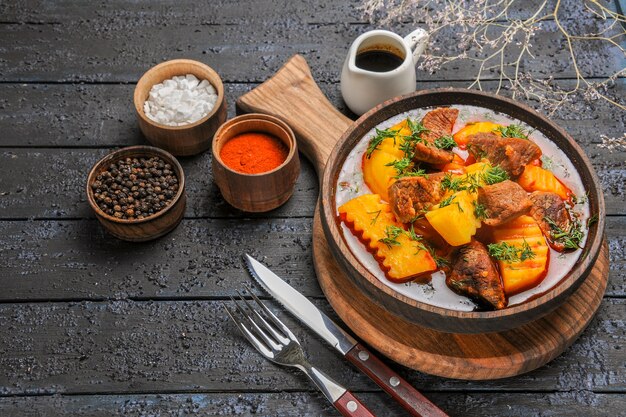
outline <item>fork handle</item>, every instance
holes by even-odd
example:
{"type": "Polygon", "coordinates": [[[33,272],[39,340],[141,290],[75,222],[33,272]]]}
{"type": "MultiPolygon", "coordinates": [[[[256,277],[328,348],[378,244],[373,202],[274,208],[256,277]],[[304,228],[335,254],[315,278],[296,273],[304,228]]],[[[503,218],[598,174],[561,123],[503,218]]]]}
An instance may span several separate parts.
{"type": "Polygon", "coordinates": [[[346,390],[346,392],[333,404],[338,411],[345,417],[375,417],[374,414],[369,411],[351,392],[346,390]]]}
{"type": "Polygon", "coordinates": [[[395,372],[362,345],[362,344],[358,343],[345,355],[347,359],[375,382],[385,391],[389,394],[405,408],[412,416],[421,417],[447,417],[447,414],[435,405],[395,372]]]}

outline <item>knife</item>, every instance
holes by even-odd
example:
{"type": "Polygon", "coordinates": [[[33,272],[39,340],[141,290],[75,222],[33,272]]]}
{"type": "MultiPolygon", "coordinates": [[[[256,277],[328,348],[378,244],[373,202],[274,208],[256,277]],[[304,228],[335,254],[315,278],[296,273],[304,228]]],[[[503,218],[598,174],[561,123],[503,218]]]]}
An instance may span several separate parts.
{"type": "Polygon", "coordinates": [[[264,265],[249,255],[245,253],[244,260],[252,277],[271,295],[302,322],[332,346],[403,406],[411,415],[421,417],[442,417],[447,415],[406,381],[398,375],[355,339],[315,306],[305,297],[279,277],[264,265]]]}

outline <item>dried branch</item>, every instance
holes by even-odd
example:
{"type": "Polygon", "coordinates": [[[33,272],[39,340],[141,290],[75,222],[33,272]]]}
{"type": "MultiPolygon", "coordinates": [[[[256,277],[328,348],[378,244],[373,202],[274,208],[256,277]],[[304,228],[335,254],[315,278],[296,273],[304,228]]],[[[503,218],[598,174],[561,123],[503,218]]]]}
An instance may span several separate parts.
{"type": "Polygon", "coordinates": [[[587,50],[604,48],[614,52],[618,62],[624,62],[626,55],[624,44],[626,37],[626,17],[610,9],[597,0],[583,0],[580,13],[589,19],[572,20],[565,18],[561,0],[541,2],[534,10],[526,11],[527,18],[512,18],[514,0],[365,0],[361,8],[364,15],[371,21],[381,25],[407,21],[422,22],[431,35],[431,46],[420,62],[420,68],[432,73],[444,66],[457,61],[472,62],[477,68],[475,76],[469,87],[481,89],[489,74],[497,73],[495,93],[500,93],[502,89],[509,89],[514,98],[519,97],[538,101],[543,108],[551,114],[565,104],[571,104],[582,98],[588,101],[605,100],[619,109],[626,110],[626,104],[622,99],[611,97],[607,91],[621,77],[626,77],[626,67],[598,81],[593,79],[582,70],[579,55],[581,48],[587,50]],[[561,89],[551,77],[541,79],[522,69],[529,67],[535,59],[533,40],[541,31],[555,30],[563,44],[569,61],[560,63],[568,66],[574,74],[575,84],[571,89],[561,89]],[[595,31],[584,29],[584,22],[594,22],[595,31]]]}

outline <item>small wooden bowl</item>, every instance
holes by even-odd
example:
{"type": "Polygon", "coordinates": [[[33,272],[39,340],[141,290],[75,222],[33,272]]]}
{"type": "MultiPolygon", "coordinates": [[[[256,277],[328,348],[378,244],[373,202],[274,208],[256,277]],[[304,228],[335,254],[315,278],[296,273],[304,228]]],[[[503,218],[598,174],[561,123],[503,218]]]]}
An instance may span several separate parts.
{"type": "Polygon", "coordinates": [[[291,196],[300,171],[300,165],[295,137],[293,132],[286,123],[275,117],[267,115],[253,113],[235,117],[224,124],[215,134],[212,146],[212,166],[214,179],[226,201],[233,206],[243,211],[250,212],[265,212],[276,208],[285,203],[291,196]],[[258,174],[248,174],[235,171],[227,166],[220,157],[220,153],[224,144],[233,137],[245,132],[260,132],[269,134],[281,140],[289,150],[286,160],[281,165],[270,171],[258,174]]]}
{"type": "Polygon", "coordinates": [[[97,218],[109,233],[122,240],[139,242],[151,240],[164,235],[171,231],[179,224],[183,217],[186,205],[185,182],[184,172],[178,161],[169,153],[161,149],[149,146],[132,146],[118,150],[107,155],[96,163],[88,175],[86,190],[88,201],[97,218]],[[103,172],[109,164],[128,157],[159,157],[172,166],[179,183],[178,191],[170,204],[162,210],[146,218],[133,220],[121,219],[111,216],[102,211],[96,202],[91,185],[99,174],[103,172]]]}
{"type": "Polygon", "coordinates": [[[143,133],[150,143],[178,156],[185,156],[194,155],[204,151],[210,147],[212,138],[215,132],[226,119],[227,115],[227,105],[222,82],[218,74],[210,67],[200,62],[186,59],[177,59],[164,62],[148,70],[139,80],[134,91],[134,103],[140,128],[143,133]],[[169,126],[155,122],[146,116],[144,110],[144,104],[153,86],[175,76],[185,75],[192,74],[201,80],[205,79],[213,85],[217,92],[218,98],[212,110],[203,118],[194,123],[182,126],[169,126]]]}

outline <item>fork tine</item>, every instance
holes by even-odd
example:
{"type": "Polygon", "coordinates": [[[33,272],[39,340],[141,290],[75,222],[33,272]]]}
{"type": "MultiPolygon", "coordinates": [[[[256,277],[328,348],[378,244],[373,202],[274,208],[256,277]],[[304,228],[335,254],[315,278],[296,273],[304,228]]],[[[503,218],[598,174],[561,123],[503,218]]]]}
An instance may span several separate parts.
{"type": "Polygon", "coordinates": [[[277,318],[261,301],[261,300],[252,293],[250,293],[253,299],[262,309],[279,329],[283,331],[286,336],[294,342],[299,343],[295,336],[284,323],[277,318]]]}
{"type": "MultiPolygon", "coordinates": [[[[242,298],[248,309],[254,313],[257,318],[261,321],[266,329],[279,343],[286,344],[290,341],[288,335],[283,334],[281,335],[274,326],[272,326],[245,298],[242,298]]],[[[262,308],[266,306],[257,298],[256,298],[257,303],[261,303],[262,308]]],[[[248,293],[254,297],[255,297],[252,293],[248,287],[247,289],[248,293]]],[[[237,290],[237,293],[242,297],[241,293],[237,290]]]]}
{"type": "MultiPolygon", "coordinates": [[[[246,313],[240,305],[238,301],[232,297],[231,298],[235,304],[235,305],[238,310],[246,319],[248,323],[252,326],[256,333],[264,342],[267,346],[274,350],[280,350],[281,346],[269,337],[250,316],[250,315],[246,313]]],[[[239,294],[241,298],[245,303],[245,299],[239,294]]]]}
{"type": "Polygon", "coordinates": [[[223,307],[232,320],[237,326],[244,336],[262,355],[268,358],[273,358],[274,356],[273,352],[269,350],[267,346],[262,343],[247,329],[243,323],[236,319],[234,315],[228,307],[222,302],[223,307]]]}

